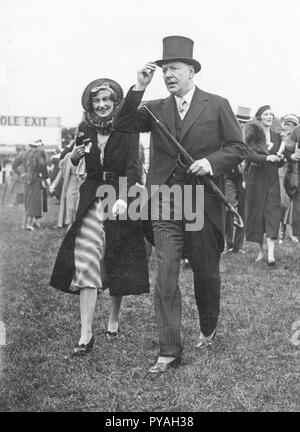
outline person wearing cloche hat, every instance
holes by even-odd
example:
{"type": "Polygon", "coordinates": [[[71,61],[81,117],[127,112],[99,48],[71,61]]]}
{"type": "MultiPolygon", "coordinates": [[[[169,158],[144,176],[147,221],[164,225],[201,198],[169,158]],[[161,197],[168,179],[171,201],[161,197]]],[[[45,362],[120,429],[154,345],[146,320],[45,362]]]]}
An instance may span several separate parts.
{"type": "Polygon", "coordinates": [[[125,134],[114,129],[113,121],[123,97],[122,87],[115,81],[108,78],[101,78],[93,81],[87,85],[83,92],[81,100],[84,111],[82,120],[79,125],[74,147],[70,155],[71,162],[76,167],[78,175],[86,174],[86,178],[79,188],[79,202],[75,220],[69,229],[60,247],[54,266],[50,282],[51,287],[72,294],[78,294],[80,298],[81,332],[80,339],[73,351],[73,355],[78,356],[85,355],[93,348],[94,340],[92,325],[97,296],[108,287],[111,297],[111,310],[106,334],[109,339],[119,336],[119,314],[123,295],[136,295],[149,292],[149,277],[144,238],[140,220],[131,220],[127,208],[127,192],[130,187],[135,185],[138,176],[139,154],[139,133],[125,134]],[[107,213],[107,206],[102,203],[104,198],[115,201],[107,213]],[[120,181],[121,176],[125,182],[120,181]]]}
{"type": "Polygon", "coordinates": [[[299,203],[300,201],[297,195],[295,186],[291,180],[297,177],[297,170],[298,168],[294,161],[291,160],[291,154],[294,153],[295,144],[291,138],[295,129],[297,130],[299,119],[295,114],[288,114],[283,117],[282,123],[283,127],[282,136],[282,146],[287,160],[281,168],[279,168],[279,177],[281,189],[281,203],[282,209],[281,226],[279,236],[279,243],[282,244],[284,239],[289,239],[295,244],[300,242],[295,234],[294,236],[294,230],[297,234],[297,221],[300,217],[300,207],[299,203]]]}
{"type": "Polygon", "coordinates": [[[284,125],[288,124],[286,123],[291,123],[291,126],[294,127],[298,125],[299,123],[299,118],[294,114],[288,114],[284,116],[283,121],[284,125]]]}
{"type": "MultiPolygon", "coordinates": [[[[227,100],[219,96],[208,93],[195,86],[194,77],[201,69],[200,62],[193,57],[194,42],[189,37],[177,36],[168,36],[163,39],[163,54],[161,59],[147,63],[137,72],[137,82],[129,91],[115,119],[114,126],[117,130],[125,132],[151,132],[151,142],[150,163],[146,185],[150,197],[152,186],[174,187],[182,193],[186,185],[195,185],[196,181],[195,176],[211,175],[219,187],[224,188],[224,173],[240,163],[246,154],[246,147],[236,118],[227,100]],[[140,106],[145,91],[152,79],[157,66],[161,68],[164,81],[170,94],[168,98],[149,101],[145,106],[140,106]],[[177,150],[163,133],[149,111],[155,115],[190,154],[195,161],[189,168],[179,163],[177,150]]],[[[149,373],[158,374],[165,372],[170,368],[180,364],[183,347],[181,340],[181,297],[178,281],[179,270],[183,252],[190,262],[194,275],[194,288],[200,323],[200,335],[196,348],[205,348],[213,343],[216,334],[219,313],[220,287],[219,258],[224,246],[224,224],[222,204],[212,195],[210,190],[204,189],[205,208],[203,229],[196,227],[192,233],[186,219],[175,220],[170,214],[168,221],[162,219],[152,220],[153,235],[158,258],[158,273],[154,296],[156,317],[159,333],[159,356],[156,363],[149,369],[149,373]]],[[[166,198],[167,207],[171,206],[174,211],[180,200],[174,199],[174,193],[166,198]]],[[[154,200],[150,201],[153,208],[153,215],[157,214],[154,200]]],[[[193,192],[194,201],[200,197],[193,192]]],[[[165,202],[157,200],[158,205],[162,206],[165,202]]]]}
{"type": "Polygon", "coordinates": [[[261,262],[264,257],[263,243],[265,234],[267,242],[267,262],[268,266],[272,267],[276,266],[275,255],[275,247],[280,225],[281,212],[280,193],[280,186],[278,172],[278,168],[282,166],[284,157],[280,151],[282,138],[279,134],[273,131],[271,127],[274,119],[274,114],[270,105],[263,105],[257,111],[255,115],[256,120],[248,124],[246,128],[246,142],[249,148],[249,153],[246,159],[247,167],[246,210],[246,241],[258,243],[259,251],[255,262],[261,262]]]}
{"type": "Polygon", "coordinates": [[[294,181],[289,182],[290,195],[293,201],[292,208],[292,229],[293,235],[297,237],[300,241],[300,190],[299,186],[300,172],[300,125],[296,125],[292,130],[289,144],[286,155],[288,159],[290,167],[291,173],[293,173],[293,177],[294,181]]]}

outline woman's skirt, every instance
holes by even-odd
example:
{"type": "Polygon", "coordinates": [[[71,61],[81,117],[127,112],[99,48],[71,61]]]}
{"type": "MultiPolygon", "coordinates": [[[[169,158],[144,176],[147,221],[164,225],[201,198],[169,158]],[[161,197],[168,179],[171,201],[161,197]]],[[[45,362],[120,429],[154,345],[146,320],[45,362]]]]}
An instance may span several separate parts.
{"type": "Polygon", "coordinates": [[[32,216],[37,218],[41,218],[42,216],[42,196],[41,183],[39,178],[35,180],[35,181],[32,185],[26,184],[25,183],[24,192],[24,200],[25,212],[26,216],[32,216]]]}
{"type": "Polygon", "coordinates": [[[105,236],[103,224],[103,211],[100,200],[96,200],[83,218],[81,225],[76,234],[74,254],[75,262],[75,272],[70,289],[73,291],[77,291],[84,288],[89,288],[96,289],[101,291],[103,289],[102,276],[103,261],[105,248],[105,236]]]}

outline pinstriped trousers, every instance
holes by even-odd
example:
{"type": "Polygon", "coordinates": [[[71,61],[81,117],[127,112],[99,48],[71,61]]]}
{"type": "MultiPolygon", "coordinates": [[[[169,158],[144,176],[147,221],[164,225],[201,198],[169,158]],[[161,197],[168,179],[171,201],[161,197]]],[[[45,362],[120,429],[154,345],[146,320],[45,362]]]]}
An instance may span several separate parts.
{"type": "Polygon", "coordinates": [[[158,267],[157,281],[154,291],[154,299],[155,313],[159,334],[160,356],[170,356],[179,357],[182,351],[181,334],[181,319],[182,309],[181,294],[178,282],[179,272],[184,243],[184,230],[182,221],[171,221],[160,220],[152,222],[158,267]]]}
{"type": "Polygon", "coordinates": [[[185,240],[189,243],[188,257],[194,274],[194,285],[195,295],[199,316],[201,332],[207,337],[216,329],[219,315],[220,287],[219,261],[220,257],[220,234],[208,217],[205,214],[203,230],[196,232],[185,232],[185,220],[153,220],[152,224],[158,264],[157,280],[154,293],[155,314],[159,333],[160,355],[177,357],[181,355],[183,348],[181,338],[181,323],[182,309],[181,294],[178,282],[180,266],[185,240]]]}

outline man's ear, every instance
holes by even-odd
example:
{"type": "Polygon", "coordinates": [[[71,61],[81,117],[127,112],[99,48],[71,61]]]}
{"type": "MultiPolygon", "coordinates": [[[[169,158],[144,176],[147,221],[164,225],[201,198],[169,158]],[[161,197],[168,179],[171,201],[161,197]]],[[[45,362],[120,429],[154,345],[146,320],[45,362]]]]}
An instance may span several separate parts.
{"type": "Polygon", "coordinates": [[[193,65],[190,65],[190,72],[189,77],[192,79],[193,78],[195,74],[195,70],[193,65]]]}

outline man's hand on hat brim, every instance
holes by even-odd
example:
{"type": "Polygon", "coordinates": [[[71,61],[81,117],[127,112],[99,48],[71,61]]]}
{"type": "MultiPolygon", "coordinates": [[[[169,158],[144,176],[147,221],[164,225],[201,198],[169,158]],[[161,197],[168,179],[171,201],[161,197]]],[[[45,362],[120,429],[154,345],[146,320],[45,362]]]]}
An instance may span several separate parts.
{"type": "Polygon", "coordinates": [[[134,89],[134,90],[139,91],[144,91],[151,81],[153,77],[154,73],[156,69],[156,64],[152,62],[147,62],[142,68],[137,71],[137,83],[134,89]]]}

